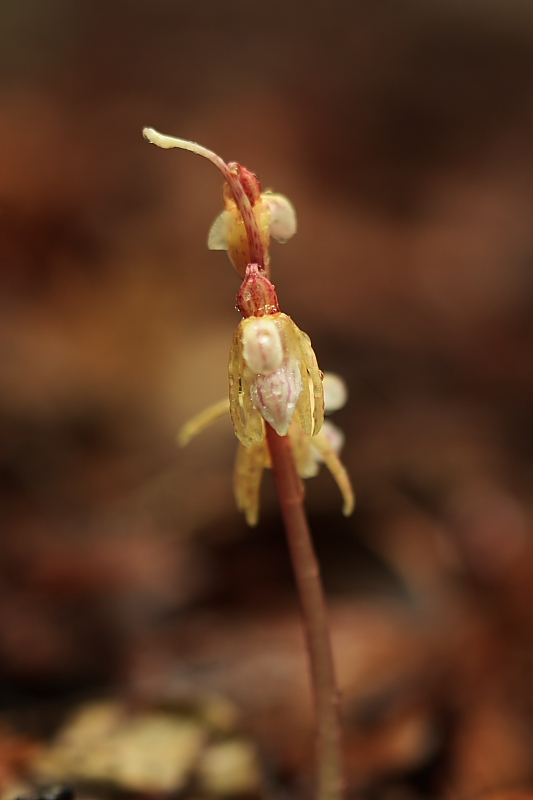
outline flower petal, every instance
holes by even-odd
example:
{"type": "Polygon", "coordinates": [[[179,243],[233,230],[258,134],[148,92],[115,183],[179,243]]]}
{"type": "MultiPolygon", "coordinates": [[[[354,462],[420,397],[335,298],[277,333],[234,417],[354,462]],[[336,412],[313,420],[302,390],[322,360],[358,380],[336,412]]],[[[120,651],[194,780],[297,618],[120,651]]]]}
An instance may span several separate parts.
{"type": "Polygon", "coordinates": [[[295,463],[298,474],[301,478],[309,478],[317,475],[320,468],[321,457],[317,450],[312,447],[310,437],[306,435],[300,425],[294,422],[289,430],[289,434],[295,463]]]}
{"type": "MultiPolygon", "coordinates": [[[[338,455],[340,454],[345,442],[345,436],[343,431],[327,418],[324,422],[320,433],[325,436],[334,452],[338,455]]],[[[310,439],[310,444],[312,448],[314,444],[314,439],[310,439]]]]}
{"type": "Polygon", "coordinates": [[[235,332],[230,353],[228,368],[229,388],[229,400],[230,414],[235,433],[240,442],[246,446],[250,446],[251,440],[246,436],[240,397],[241,390],[242,356],[240,337],[240,325],[235,332]]]}
{"type": "Polygon", "coordinates": [[[311,435],[316,435],[321,429],[324,419],[324,392],[322,380],[322,374],[318,366],[317,360],[309,336],[295,325],[302,361],[305,366],[311,382],[313,403],[313,422],[311,435]]]}
{"type": "Polygon", "coordinates": [[[344,501],[343,510],[343,515],[348,516],[353,512],[355,505],[355,497],[347,471],[337,455],[329,440],[325,433],[321,432],[315,436],[312,443],[314,448],[318,451],[322,459],[330,471],[340,490],[344,501]]]}
{"type": "Polygon", "coordinates": [[[259,494],[262,476],[266,463],[268,450],[265,443],[248,447],[239,446],[234,471],[234,493],[237,506],[239,510],[244,512],[247,524],[253,527],[257,524],[259,513],[259,494]]]}
{"type": "Polygon", "coordinates": [[[346,404],[348,397],[348,391],[344,380],[338,375],[334,373],[326,372],[323,377],[323,381],[325,408],[326,412],[333,412],[342,408],[346,404]]]}
{"type": "Polygon", "coordinates": [[[178,442],[181,447],[186,446],[190,441],[214,422],[220,417],[228,413],[229,407],[229,402],[227,398],[207,408],[192,418],[181,427],[178,433],[178,442]]]}
{"type": "Polygon", "coordinates": [[[267,191],[261,195],[264,203],[268,206],[270,213],[269,227],[271,236],[280,243],[285,243],[297,232],[297,226],[296,213],[293,205],[284,195],[267,191]]]}
{"type": "Polygon", "coordinates": [[[255,407],[252,397],[252,387],[255,375],[245,368],[243,372],[241,383],[241,401],[244,418],[245,432],[245,437],[250,444],[256,444],[262,442],[265,434],[263,418],[259,410],[255,407]]]}
{"type": "Polygon", "coordinates": [[[215,251],[224,250],[228,250],[228,235],[232,221],[232,212],[225,210],[215,219],[209,231],[207,243],[208,249],[215,251]]]}

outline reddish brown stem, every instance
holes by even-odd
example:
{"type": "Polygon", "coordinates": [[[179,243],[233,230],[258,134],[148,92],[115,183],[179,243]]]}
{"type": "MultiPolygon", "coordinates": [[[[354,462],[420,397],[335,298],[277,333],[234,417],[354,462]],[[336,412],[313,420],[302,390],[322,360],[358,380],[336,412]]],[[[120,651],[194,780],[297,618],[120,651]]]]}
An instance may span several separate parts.
{"type": "Polygon", "coordinates": [[[226,169],[222,170],[243,220],[248,240],[249,246],[250,262],[258,264],[261,269],[265,270],[268,278],[269,272],[266,262],[264,248],[259,231],[258,225],[251,205],[242,185],[239,177],[234,168],[234,161],[227,165],[223,164],[226,169]]]}
{"type": "Polygon", "coordinates": [[[309,655],[317,726],[317,742],[318,800],[341,800],[344,793],[344,784],[341,751],[339,697],[335,678],[327,614],[318,563],[315,554],[303,504],[303,485],[296,471],[289,438],[279,436],[270,425],[266,424],[268,444],[299,595],[309,655]]]}

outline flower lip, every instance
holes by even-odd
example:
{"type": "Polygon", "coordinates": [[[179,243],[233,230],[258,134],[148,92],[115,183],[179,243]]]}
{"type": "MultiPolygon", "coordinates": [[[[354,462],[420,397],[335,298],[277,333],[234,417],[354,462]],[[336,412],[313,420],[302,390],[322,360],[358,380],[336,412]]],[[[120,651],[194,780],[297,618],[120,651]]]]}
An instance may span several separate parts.
{"type": "Polygon", "coordinates": [[[303,388],[299,364],[287,357],[280,368],[269,374],[260,374],[256,376],[251,386],[251,394],[252,402],[263,418],[267,422],[273,427],[280,436],[286,436],[291,423],[303,388]]]}

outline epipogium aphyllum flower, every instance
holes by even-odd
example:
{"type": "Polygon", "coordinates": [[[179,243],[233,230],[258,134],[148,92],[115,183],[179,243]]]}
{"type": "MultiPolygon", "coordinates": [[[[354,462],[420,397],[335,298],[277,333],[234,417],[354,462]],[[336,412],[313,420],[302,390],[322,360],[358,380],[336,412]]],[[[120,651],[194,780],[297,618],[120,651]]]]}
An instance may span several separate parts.
{"type": "Polygon", "coordinates": [[[226,250],[239,276],[244,279],[247,264],[256,263],[269,276],[269,241],[270,235],[280,243],[286,242],[295,234],[297,225],[294,208],[287,198],[269,190],[262,192],[257,176],[236,162],[226,163],[215,153],[196,143],[162,134],[152,128],[145,128],[142,133],[145,139],[163,149],[179,148],[198,154],[212,162],[222,173],[225,179],[223,194],[225,209],[214,221],[208,234],[208,247],[212,250],[226,250]]]}
{"type": "MultiPolygon", "coordinates": [[[[212,249],[226,249],[237,272],[243,280],[237,298],[237,306],[243,317],[236,330],[229,358],[229,401],[208,409],[189,422],[180,433],[181,442],[185,443],[228,408],[240,446],[234,476],[236,502],[252,526],[257,521],[259,489],[264,466],[273,468],[300,598],[309,653],[317,721],[317,767],[319,800],[341,800],[344,787],[340,742],[338,700],[325,605],[319,571],[302,502],[303,490],[300,478],[316,474],[319,461],[324,461],[332,472],[343,494],[345,515],[353,510],[354,498],[347,473],[338,458],[334,440],[340,437],[324,423],[324,384],[310,340],[280,308],[274,287],[270,281],[269,236],[285,242],[296,232],[296,219],[293,207],[284,196],[262,192],[256,176],[236,162],[226,163],[214,153],[192,142],[164,135],[148,127],[142,132],[146,139],[164,149],[182,148],[204,156],[219,168],[225,179],[223,194],[225,209],[211,227],[207,245],[212,249]]],[[[337,408],[341,405],[338,395],[343,393],[343,385],[336,380],[337,408]]]]}
{"type": "MultiPolygon", "coordinates": [[[[238,273],[244,278],[237,297],[237,306],[243,317],[235,332],[229,359],[229,411],[236,435],[240,443],[234,475],[234,491],[238,507],[243,511],[250,526],[257,524],[259,501],[258,493],[264,467],[272,466],[265,440],[265,421],[281,436],[289,435],[300,478],[317,474],[306,465],[317,462],[303,455],[311,450],[310,439],[337,481],[344,498],[343,514],[350,515],[354,506],[354,496],[348,476],[327,436],[320,434],[324,416],[324,391],[322,377],[309,337],[299,329],[290,317],[280,311],[275,289],[266,274],[270,263],[268,247],[270,234],[279,241],[287,241],[296,231],[296,217],[292,203],[282,195],[271,192],[262,193],[257,176],[235,162],[227,165],[214,153],[194,143],[161,134],[152,129],[144,129],[145,139],[165,149],[176,148],[186,149],[208,158],[221,170],[226,180],[223,190],[225,209],[212,225],[208,238],[209,249],[226,249],[238,273]],[[251,257],[249,239],[260,244],[255,255],[259,263],[246,262],[251,257]],[[258,235],[248,234],[249,224],[258,228],[258,235]]],[[[179,440],[183,445],[218,416],[226,412],[228,406],[223,402],[203,412],[188,423],[180,432],[179,440]]]]}
{"type": "MultiPolygon", "coordinates": [[[[335,479],[343,498],[343,513],[347,516],[352,513],[354,506],[354,495],[348,475],[339,457],[344,441],[343,432],[327,418],[320,431],[312,436],[306,435],[297,419],[293,419],[289,426],[287,435],[290,440],[296,469],[300,478],[310,478],[316,476],[322,463],[326,465],[335,479]]],[[[239,444],[233,478],[235,499],[239,510],[244,513],[247,523],[252,527],[257,524],[259,516],[259,495],[263,473],[266,468],[272,468],[272,463],[265,438],[249,445],[239,444]]],[[[191,440],[219,418],[228,414],[230,401],[226,398],[205,410],[191,419],[180,429],[178,440],[181,446],[186,446],[191,440]]],[[[343,379],[331,373],[325,373],[323,379],[326,413],[333,412],[341,408],[346,403],[347,393],[343,379]]]]}
{"type": "Polygon", "coordinates": [[[303,478],[313,477],[318,471],[318,463],[324,462],[332,473],[344,498],[343,514],[350,515],[354,506],[354,496],[346,471],[338,457],[341,443],[340,432],[329,423],[324,423],[327,432],[323,431],[324,410],[335,411],[344,404],[346,393],[343,382],[336,376],[328,376],[324,381],[308,336],[297,327],[291,318],[279,311],[274,287],[258,270],[256,265],[249,265],[236,303],[243,313],[253,309],[255,314],[243,318],[235,333],[229,360],[229,402],[218,403],[192,419],[181,430],[178,439],[183,446],[229,408],[236,435],[240,442],[234,473],[234,491],[238,509],[244,512],[248,524],[254,526],[258,520],[260,484],[264,468],[272,466],[265,438],[265,421],[281,436],[289,435],[298,474],[303,478]]]}

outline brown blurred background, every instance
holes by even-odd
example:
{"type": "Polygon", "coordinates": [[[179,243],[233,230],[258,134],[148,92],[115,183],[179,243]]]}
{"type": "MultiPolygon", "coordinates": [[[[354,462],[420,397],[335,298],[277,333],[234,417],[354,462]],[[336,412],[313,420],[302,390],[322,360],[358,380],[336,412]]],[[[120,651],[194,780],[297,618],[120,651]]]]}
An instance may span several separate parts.
{"type": "Polygon", "coordinates": [[[344,457],[358,494],[358,509],[350,521],[340,517],[340,497],[326,471],[308,485],[308,507],[329,590],[346,706],[351,785],[407,794],[524,786],[532,779],[531,615],[533,392],[533,6],[501,0],[383,0],[327,3],[152,0],[1,0],[0,9],[0,694],[5,709],[117,687],[143,693],[215,689],[232,697],[248,717],[248,726],[289,770],[301,770],[309,737],[306,682],[295,600],[270,474],[265,477],[260,528],[249,532],[233,506],[230,475],[236,443],[228,421],[221,421],[182,452],[175,447],[175,431],[185,419],[226,394],[226,357],[238,316],[234,304],[238,283],[225,254],[206,251],[206,231],[221,207],[221,179],[211,165],[187,153],[158,151],[141,139],[143,125],[196,141],[255,170],[263,184],[289,195],[299,212],[299,233],[287,246],[272,246],[273,275],[283,309],[311,336],[322,368],[345,376],[351,401],[334,419],[347,435],[344,457]],[[292,676],[292,651],[301,672],[292,676]]]}

